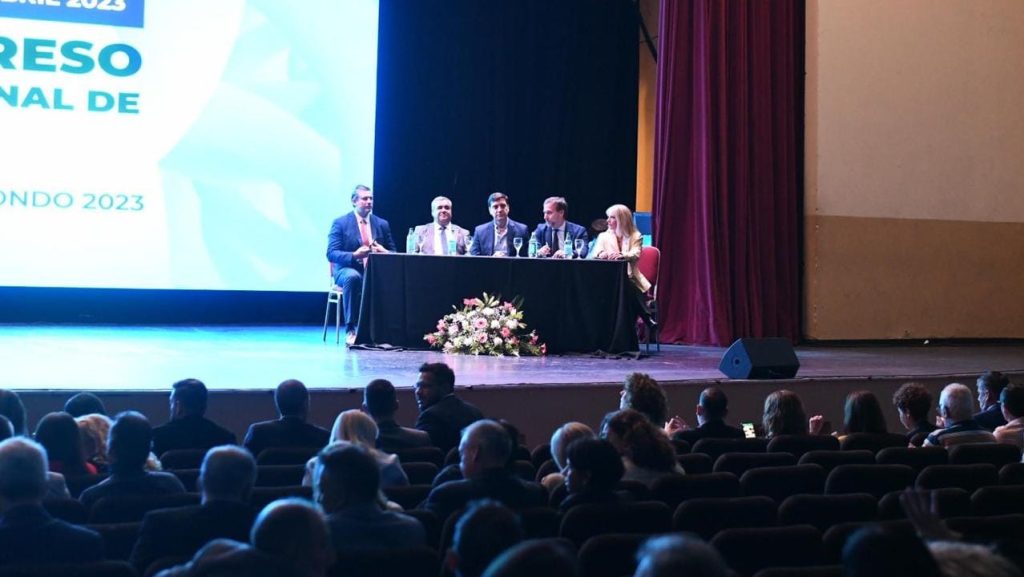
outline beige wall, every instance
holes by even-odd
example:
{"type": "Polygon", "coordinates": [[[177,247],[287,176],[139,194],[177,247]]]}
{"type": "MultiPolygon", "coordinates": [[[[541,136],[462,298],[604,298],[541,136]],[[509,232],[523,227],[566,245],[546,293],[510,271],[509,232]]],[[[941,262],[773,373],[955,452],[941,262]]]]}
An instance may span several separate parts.
{"type": "MultiPolygon", "coordinates": [[[[642,33],[638,26],[639,61],[638,128],[636,202],[636,210],[640,212],[648,212],[652,210],[654,157],[654,131],[657,69],[657,65],[644,42],[642,33]]],[[[646,25],[654,43],[657,48],[659,25],[659,0],[640,0],[639,5],[646,25]]]]}
{"type": "Polygon", "coordinates": [[[1024,104],[1024,2],[1016,0],[808,0],[807,19],[805,250],[805,336],[814,339],[961,338],[1024,337],[1024,300],[1016,294],[1024,283],[1024,104]]]}

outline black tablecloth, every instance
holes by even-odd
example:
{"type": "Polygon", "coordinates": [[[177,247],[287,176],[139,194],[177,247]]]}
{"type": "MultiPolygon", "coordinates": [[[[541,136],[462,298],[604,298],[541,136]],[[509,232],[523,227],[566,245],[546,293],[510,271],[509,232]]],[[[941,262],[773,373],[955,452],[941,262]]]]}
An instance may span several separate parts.
{"type": "Polygon", "coordinates": [[[634,318],[631,314],[632,287],[626,275],[626,263],[622,261],[572,260],[393,254],[371,254],[364,279],[361,314],[356,344],[397,346],[422,349],[429,348],[423,336],[435,330],[437,321],[457,307],[461,309],[465,298],[481,297],[484,292],[510,300],[517,296],[523,299],[524,322],[547,344],[549,353],[587,352],[601,351],[617,353],[639,350],[634,318]]]}

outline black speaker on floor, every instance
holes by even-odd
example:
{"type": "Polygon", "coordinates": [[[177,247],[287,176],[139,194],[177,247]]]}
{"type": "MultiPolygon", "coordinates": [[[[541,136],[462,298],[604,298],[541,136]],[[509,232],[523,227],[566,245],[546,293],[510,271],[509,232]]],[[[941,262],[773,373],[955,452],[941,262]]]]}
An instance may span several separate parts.
{"type": "Polygon", "coordinates": [[[735,341],[724,354],[718,369],[731,379],[786,379],[795,377],[800,365],[791,342],[784,338],[742,338],[735,341]]]}

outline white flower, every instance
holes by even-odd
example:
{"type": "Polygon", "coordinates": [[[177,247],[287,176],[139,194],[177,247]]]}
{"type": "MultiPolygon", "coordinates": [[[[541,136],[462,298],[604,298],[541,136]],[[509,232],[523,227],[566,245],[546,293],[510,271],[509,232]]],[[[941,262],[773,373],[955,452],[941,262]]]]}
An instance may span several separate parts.
{"type": "Polygon", "coordinates": [[[506,327],[511,330],[515,330],[518,326],[518,322],[516,319],[512,319],[508,321],[507,320],[506,327]]]}
{"type": "Polygon", "coordinates": [[[458,327],[454,324],[449,326],[448,330],[448,334],[452,336],[456,336],[458,333],[458,327]]]}
{"type": "Polygon", "coordinates": [[[443,345],[444,350],[448,351],[452,350],[455,346],[452,341],[448,341],[443,345]]]}
{"type": "Polygon", "coordinates": [[[495,337],[493,340],[494,345],[499,346],[503,343],[502,339],[499,337],[495,337]]]}
{"type": "Polygon", "coordinates": [[[495,310],[492,308],[489,307],[485,308],[481,311],[484,316],[492,316],[495,314],[495,310]]]}
{"type": "Polygon", "coordinates": [[[495,329],[499,329],[501,328],[501,324],[499,320],[492,320],[490,324],[490,328],[495,329]]]}

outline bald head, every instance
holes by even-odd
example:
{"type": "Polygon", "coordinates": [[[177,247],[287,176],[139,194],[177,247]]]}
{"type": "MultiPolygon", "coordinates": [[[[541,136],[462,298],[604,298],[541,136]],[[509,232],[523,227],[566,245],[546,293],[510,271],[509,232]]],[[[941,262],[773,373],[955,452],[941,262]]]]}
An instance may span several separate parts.
{"type": "Polygon", "coordinates": [[[465,478],[470,479],[478,477],[486,470],[505,467],[512,450],[512,443],[504,427],[498,422],[486,419],[477,421],[466,428],[463,432],[459,448],[460,456],[460,467],[465,478]]]}
{"type": "Polygon", "coordinates": [[[968,420],[972,418],[974,411],[973,395],[971,389],[964,385],[959,383],[951,383],[944,388],[940,394],[939,407],[941,415],[946,422],[947,427],[954,423],[968,420]]]}

